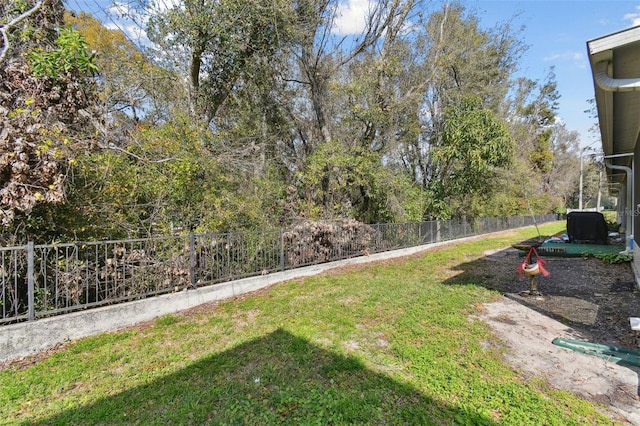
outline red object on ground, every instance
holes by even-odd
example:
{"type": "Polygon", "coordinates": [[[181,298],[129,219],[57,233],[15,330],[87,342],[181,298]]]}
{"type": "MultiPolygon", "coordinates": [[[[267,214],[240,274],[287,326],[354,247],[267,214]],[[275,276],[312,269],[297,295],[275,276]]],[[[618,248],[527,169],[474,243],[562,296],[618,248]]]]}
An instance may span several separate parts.
{"type": "Polygon", "coordinates": [[[525,272],[525,268],[527,268],[531,265],[537,263],[539,271],[544,277],[548,277],[549,273],[544,267],[547,262],[540,257],[535,247],[530,247],[527,255],[525,259],[519,266],[519,274],[522,278],[525,272]],[[531,262],[533,254],[535,257],[535,262],[531,262]]]}

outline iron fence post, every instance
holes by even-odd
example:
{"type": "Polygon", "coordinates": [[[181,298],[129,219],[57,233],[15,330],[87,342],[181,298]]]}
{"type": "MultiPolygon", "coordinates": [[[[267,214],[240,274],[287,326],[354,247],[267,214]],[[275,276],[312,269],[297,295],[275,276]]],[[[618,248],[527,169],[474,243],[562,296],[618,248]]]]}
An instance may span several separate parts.
{"type": "Polygon", "coordinates": [[[434,235],[433,224],[433,220],[431,220],[430,222],[429,220],[430,226],[430,241],[432,244],[435,240],[434,235]]]}
{"type": "Polygon", "coordinates": [[[337,234],[338,238],[337,239],[337,252],[335,256],[335,258],[330,258],[330,261],[336,260],[340,260],[348,258],[348,255],[344,255],[342,248],[341,242],[340,242],[342,235],[343,237],[344,230],[342,224],[343,223],[338,223],[337,230],[338,228],[337,234]]]}
{"type": "Polygon", "coordinates": [[[35,290],[34,267],[34,244],[32,240],[27,243],[27,280],[28,302],[28,320],[31,321],[35,320],[35,299],[34,294],[35,290]]]}
{"type": "Polygon", "coordinates": [[[280,232],[280,267],[281,271],[284,271],[285,269],[284,247],[284,231],[281,227],[280,232]]]}
{"type": "Polygon", "coordinates": [[[190,276],[190,286],[194,289],[196,285],[195,274],[195,236],[193,231],[191,232],[190,233],[190,268],[189,272],[190,276]]]}

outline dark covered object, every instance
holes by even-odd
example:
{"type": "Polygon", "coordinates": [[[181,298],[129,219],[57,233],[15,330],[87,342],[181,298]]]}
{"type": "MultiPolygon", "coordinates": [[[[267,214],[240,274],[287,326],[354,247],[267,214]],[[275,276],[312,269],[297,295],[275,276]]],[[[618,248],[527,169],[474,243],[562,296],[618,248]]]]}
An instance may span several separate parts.
{"type": "Polygon", "coordinates": [[[567,233],[569,238],[569,242],[574,243],[607,244],[608,240],[608,227],[603,214],[598,212],[572,212],[567,215],[567,233]]]}

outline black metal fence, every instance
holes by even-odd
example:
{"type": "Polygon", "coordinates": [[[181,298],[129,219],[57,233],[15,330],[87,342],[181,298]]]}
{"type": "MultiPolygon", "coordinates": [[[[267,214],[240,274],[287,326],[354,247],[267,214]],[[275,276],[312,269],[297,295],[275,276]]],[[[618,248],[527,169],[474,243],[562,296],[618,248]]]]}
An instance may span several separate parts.
{"type": "Polygon", "coordinates": [[[555,214],[535,217],[487,218],[470,221],[434,221],[418,223],[365,225],[354,221],[305,223],[283,230],[205,234],[108,241],[37,245],[31,242],[24,246],[0,248],[0,325],[28,320],[111,304],[253,276],[262,275],[278,271],[376,253],[516,228],[556,220],[555,214]]]}

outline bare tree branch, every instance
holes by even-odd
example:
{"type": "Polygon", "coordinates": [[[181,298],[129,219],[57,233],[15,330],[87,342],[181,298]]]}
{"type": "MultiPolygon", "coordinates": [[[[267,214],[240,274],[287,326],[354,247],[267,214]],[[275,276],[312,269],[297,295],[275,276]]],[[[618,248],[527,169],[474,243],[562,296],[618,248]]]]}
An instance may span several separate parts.
{"type": "Polygon", "coordinates": [[[150,163],[154,163],[158,164],[170,161],[178,161],[182,159],[176,157],[169,157],[156,160],[152,160],[144,157],[139,156],[127,150],[112,144],[105,145],[97,142],[97,146],[102,149],[108,149],[120,152],[124,154],[132,157],[139,161],[150,163]]]}
{"type": "Polygon", "coordinates": [[[10,47],[8,32],[11,28],[17,25],[22,21],[30,16],[39,10],[45,0],[38,0],[31,9],[24,12],[5,24],[0,26],[0,34],[2,35],[2,39],[3,43],[0,52],[0,63],[1,65],[5,58],[10,47]]]}

